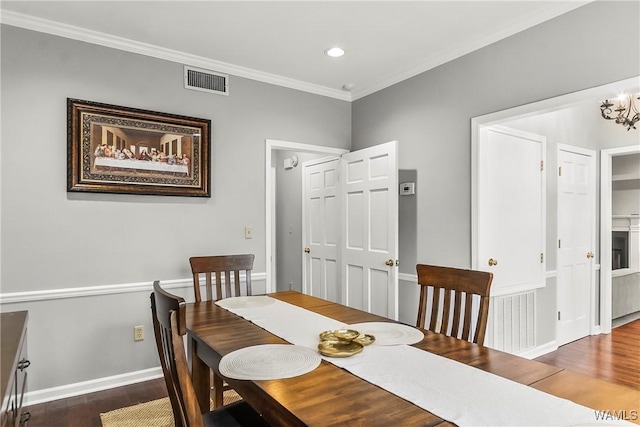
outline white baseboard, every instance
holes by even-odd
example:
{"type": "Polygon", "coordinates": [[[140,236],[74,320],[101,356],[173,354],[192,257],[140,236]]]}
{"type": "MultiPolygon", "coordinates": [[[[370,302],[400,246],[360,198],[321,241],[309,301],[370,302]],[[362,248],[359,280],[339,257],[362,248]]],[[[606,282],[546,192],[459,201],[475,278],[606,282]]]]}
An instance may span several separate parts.
{"type": "Polygon", "coordinates": [[[531,348],[524,351],[515,354],[519,356],[528,359],[534,359],[554,351],[558,349],[558,346],[555,340],[554,340],[537,347],[531,348]]]}
{"type": "Polygon", "coordinates": [[[33,391],[25,393],[23,406],[28,407],[28,406],[51,401],[85,394],[104,390],[159,378],[163,376],[162,369],[159,367],[102,378],[46,389],[33,391]]]}

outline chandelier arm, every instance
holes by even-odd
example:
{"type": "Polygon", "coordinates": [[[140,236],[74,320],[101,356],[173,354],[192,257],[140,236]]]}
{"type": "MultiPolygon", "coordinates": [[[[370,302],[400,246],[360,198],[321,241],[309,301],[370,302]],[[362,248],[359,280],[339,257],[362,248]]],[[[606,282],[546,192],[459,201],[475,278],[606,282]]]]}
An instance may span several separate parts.
{"type": "Polygon", "coordinates": [[[635,97],[640,101],[640,94],[631,94],[626,97],[626,103],[618,97],[618,106],[614,109],[612,108],[615,104],[611,102],[607,99],[601,103],[600,108],[602,117],[607,120],[613,120],[617,123],[627,128],[627,131],[638,128],[634,125],[640,121],[640,113],[639,108],[640,102],[637,105],[635,97]],[[611,115],[615,112],[616,114],[613,118],[611,115]]]}
{"type": "Polygon", "coordinates": [[[603,101],[603,102],[600,107],[601,111],[601,114],[604,119],[610,120],[614,120],[615,119],[609,115],[614,111],[610,108],[614,105],[607,100],[603,101]]]}

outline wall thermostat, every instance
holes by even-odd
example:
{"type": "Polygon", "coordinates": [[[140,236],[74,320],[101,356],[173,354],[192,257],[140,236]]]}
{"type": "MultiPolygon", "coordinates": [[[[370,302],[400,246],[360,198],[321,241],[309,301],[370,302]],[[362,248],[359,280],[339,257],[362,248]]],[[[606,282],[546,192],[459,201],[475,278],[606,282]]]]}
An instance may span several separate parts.
{"type": "Polygon", "coordinates": [[[411,195],[415,194],[415,183],[413,182],[406,182],[400,184],[400,195],[411,195]]]}

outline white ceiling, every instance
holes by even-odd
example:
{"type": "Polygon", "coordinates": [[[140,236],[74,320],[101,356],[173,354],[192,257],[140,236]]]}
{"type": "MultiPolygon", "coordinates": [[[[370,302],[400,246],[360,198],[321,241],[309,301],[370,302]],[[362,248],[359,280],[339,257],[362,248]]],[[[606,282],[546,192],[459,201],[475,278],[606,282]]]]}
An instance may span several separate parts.
{"type": "Polygon", "coordinates": [[[589,1],[347,1],[38,1],[3,1],[1,5],[1,19],[3,23],[135,52],[212,70],[268,82],[346,100],[357,99],[583,5],[589,1]],[[341,47],[347,52],[341,59],[329,58],[322,52],[331,45],[341,47]],[[342,89],[345,84],[353,85],[351,91],[342,89]]]}

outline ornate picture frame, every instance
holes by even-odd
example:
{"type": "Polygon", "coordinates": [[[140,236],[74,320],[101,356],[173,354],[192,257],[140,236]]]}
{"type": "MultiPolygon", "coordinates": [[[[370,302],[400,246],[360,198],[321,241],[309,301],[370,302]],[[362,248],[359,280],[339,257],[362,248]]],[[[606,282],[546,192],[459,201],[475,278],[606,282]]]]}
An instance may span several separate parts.
{"type": "Polygon", "coordinates": [[[150,111],[68,98],[67,103],[67,137],[68,141],[67,192],[87,192],[204,197],[210,197],[210,144],[211,120],[150,111]]]}

